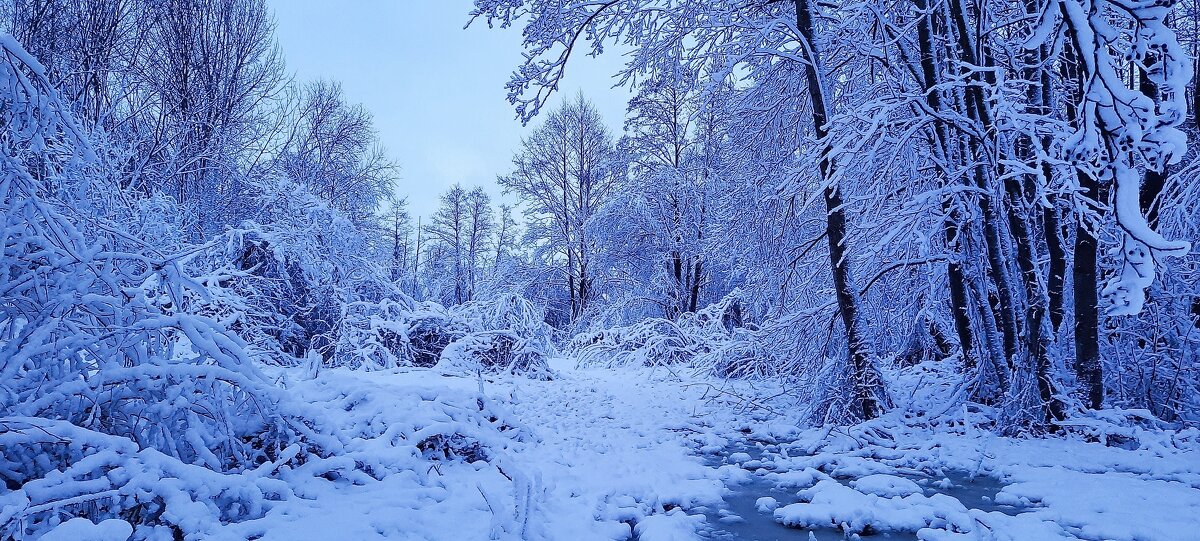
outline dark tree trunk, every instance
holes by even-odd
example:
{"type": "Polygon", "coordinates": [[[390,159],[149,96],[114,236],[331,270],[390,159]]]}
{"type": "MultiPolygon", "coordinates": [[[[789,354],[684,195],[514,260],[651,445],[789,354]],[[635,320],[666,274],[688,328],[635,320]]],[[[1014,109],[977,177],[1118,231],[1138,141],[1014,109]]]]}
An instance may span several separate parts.
{"type": "MultiPolygon", "coordinates": [[[[668,319],[674,319],[686,311],[686,304],[684,300],[686,287],[684,275],[683,262],[683,255],[677,250],[673,250],[670,257],[669,269],[672,275],[674,282],[674,286],[671,295],[668,319]]],[[[677,237],[676,242],[680,242],[677,237]]]]}
{"type": "MultiPolygon", "coordinates": [[[[1042,210],[1042,226],[1046,244],[1049,263],[1049,271],[1047,281],[1047,289],[1049,301],[1048,307],[1052,333],[1056,338],[1065,317],[1064,298],[1067,257],[1063,244],[1057,197],[1052,194],[1047,194],[1048,205],[1042,210]]],[[[1042,66],[1043,61],[1048,56],[1044,46],[1039,54],[1040,92],[1038,96],[1041,114],[1050,115],[1053,101],[1053,91],[1050,68],[1042,66]]],[[[1048,183],[1054,174],[1051,164],[1043,162],[1041,170],[1043,178],[1048,183]]],[[[1040,143],[1043,151],[1048,155],[1051,151],[1051,142],[1049,136],[1042,136],[1040,143]]]]}
{"type": "MultiPolygon", "coordinates": [[[[706,203],[702,200],[700,204],[700,208],[699,221],[696,232],[697,248],[698,253],[694,256],[693,271],[693,277],[691,285],[691,292],[689,306],[689,311],[696,312],[698,308],[699,297],[703,273],[703,254],[704,226],[706,214],[706,203]]],[[[704,174],[705,183],[707,186],[708,180],[707,170],[704,174]]]]}
{"type": "MultiPolygon", "coordinates": [[[[946,199],[943,203],[944,214],[943,229],[947,250],[956,253],[947,264],[947,279],[949,283],[952,317],[961,352],[963,367],[967,371],[974,368],[975,362],[971,351],[973,340],[965,279],[963,275],[963,250],[958,238],[961,218],[952,201],[946,199]]],[[[923,88],[928,106],[937,114],[942,110],[940,92],[933,89],[938,84],[933,39],[933,13],[928,11],[928,0],[913,0],[916,8],[925,13],[918,24],[918,31],[923,88]]],[[[946,132],[945,122],[936,117],[933,121],[935,128],[935,136],[931,142],[941,147],[943,156],[948,155],[949,136],[946,132]]]]}
{"type": "Polygon", "coordinates": [[[691,285],[689,304],[689,311],[695,313],[698,308],[699,295],[703,269],[702,268],[703,263],[701,257],[697,255],[693,265],[693,277],[691,285]]]}
{"type": "MultiPolygon", "coordinates": [[[[1065,418],[1065,406],[1055,397],[1056,391],[1050,374],[1049,343],[1054,336],[1043,328],[1048,310],[1049,298],[1037,264],[1036,244],[1030,221],[1026,216],[1036,216],[1033,212],[1039,190],[1037,174],[1025,174],[1019,178],[1010,175],[1005,183],[1009,203],[1008,210],[1009,225],[1017,247],[1017,262],[1025,288],[1026,304],[1024,338],[1025,351],[1033,362],[1044,422],[1059,421],[1065,418]]],[[[1025,59],[1026,65],[1037,66],[1025,70],[1026,81],[1049,82],[1034,70],[1041,70],[1048,52],[1044,46],[1028,52],[1025,59]]],[[[1030,136],[1021,136],[1016,145],[1017,156],[1031,168],[1036,169],[1035,140],[1030,136]]],[[[1030,85],[1026,96],[1039,114],[1048,114],[1048,104],[1042,102],[1043,94],[1040,88],[1030,85]]],[[[1026,6],[1030,13],[1036,13],[1037,6],[1027,2],[1026,6]]],[[[1036,144],[1049,145],[1043,139],[1036,144]]],[[[1051,230],[1046,236],[1057,234],[1051,230]]]]}
{"type": "MultiPolygon", "coordinates": [[[[833,181],[836,165],[824,150],[819,168],[825,184],[824,195],[827,209],[826,230],[832,272],[840,315],[846,332],[848,353],[854,377],[854,400],[853,413],[863,419],[877,418],[884,406],[880,378],[868,355],[858,320],[858,301],[852,285],[847,251],[846,221],[842,197],[837,183],[833,181]]],[[[823,142],[828,135],[826,123],[828,119],[824,90],[818,70],[822,65],[814,36],[814,27],[808,0],[795,0],[797,28],[804,42],[807,62],[805,66],[806,78],[812,109],[814,131],[817,139],[823,142]]]]}
{"type": "MultiPolygon", "coordinates": [[[[1073,287],[1075,322],[1075,371],[1080,381],[1085,387],[1090,409],[1101,409],[1104,395],[1102,368],[1099,349],[1099,322],[1097,256],[1097,239],[1081,221],[1077,226],[1074,252],[1073,287]]],[[[1099,186],[1097,181],[1089,175],[1079,171],[1079,184],[1088,198],[1099,198],[1099,186]]]]}
{"type": "Polygon", "coordinates": [[[1067,261],[1063,241],[1057,206],[1057,198],[1049,196],[1050,206],[1044,209],[1042,219],[1049,260],[1049,272],[1047,286],[1049,297],[1049,314],[1053,331],[1057,336],[1065,317],[1064,296],[1066,267],[1067,261]]]}
{"type": "Polygon", "coordinates": [[[570,306],[570,321],[573,322],[577,319],[579,314],[577,296],[575,273],[575,267],[572,248],[567,247],[567,275],[570,306]]]}
{"type": "MultiPolygon", "coordinates": [[[[1017,350],[1018,328],[1012,295],[1012,281],[1008,271],[1007,260],[1001,252],[1003,245],[999,228],[997,212],[989,196],[985,195],[979,198],[979,207],[983,218],[987,257],[989,265],[988,273],[996,287],[997,305],[1005,355],[1011,368],[1017,350]]],[[[967,16],[962,0],[950,0],[949,12],[954,24],[959,53],[968,64],[977,66],[981,64],[971,38],[967,16]]],[[[991,114],[983,94],[978,74],[971,76],[978,84],[969,85],[966,89],[966,110],[968,118],[981,124],[985,132],[993,129],[991,114]]],[[[976,139],[974,147],[976,165],[973,169],[975,185],[986,194],[991,194],[986,167],[986,153],[983,148],[985,141],[976,139]]]]}
{"type": "MultiPolygon", "coordinates": [[[[1093,409],[1101,409],[1104,397],[1103,376],[1099,348],[1099,310],[1097,264],[1098,240],[1086,225],[1083,216],[1077,216],[1076,221],[1074,256],[1072,272],[1074,307],[1075,372],[1086,393],[1088,406],[1093,409]]],[[[1075,87],[1068,97],[1066,108],[1068,118],[1076,120],[1078,113],[1077,103],[1082,99],[1083,78],[1078,66],[1079,62],[1074,33],[1068,28],[1069,41],[1064,49],[1063,80],[1073,82],[1075,87]]],[[[1095,201],[1104,201],[1100,185],[1096,179],[1081,170],[1077,170],[1078,183],[1082,190],[1082,195],[1095,201]]]]}

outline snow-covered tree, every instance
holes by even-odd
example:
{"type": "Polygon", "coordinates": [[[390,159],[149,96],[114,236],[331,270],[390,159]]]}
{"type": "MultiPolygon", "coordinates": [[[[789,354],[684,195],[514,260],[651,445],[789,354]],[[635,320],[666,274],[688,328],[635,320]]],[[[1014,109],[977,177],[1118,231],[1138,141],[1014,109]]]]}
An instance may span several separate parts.
{"type": "Polygon", "coordinates": [[[525,202],[526,234],[533,242],[545,242],[550,249],[546,259],[561,267],[560,276],[554,281],[565,286],[569,300],[570,321],[574,321],[583,315],[594,295],[594,269],[590,266],[599,247],[589,238],[588,223],[612,191],[614,176],[612,169],[613,142],[597,110],[581,94],[554,111],[525,139],[513,159],[513,172],[498,179],[506,191],[515,194],[525,202]]]}
{"type": "Polygon", "coordinates": [[[390,192],[396,176],[397,167],[385,154],[379,144],[371,115],[360,105],[346,103],[340,84],[331,81],[319,80],[304,87],[289,143],[278,158],[279,168],[286,176],[309,186],[312,192],[328,201],[330,205],[342,211],[359,225],[363,225],[373,217],[373,212],[383,203],[390,192]]]}

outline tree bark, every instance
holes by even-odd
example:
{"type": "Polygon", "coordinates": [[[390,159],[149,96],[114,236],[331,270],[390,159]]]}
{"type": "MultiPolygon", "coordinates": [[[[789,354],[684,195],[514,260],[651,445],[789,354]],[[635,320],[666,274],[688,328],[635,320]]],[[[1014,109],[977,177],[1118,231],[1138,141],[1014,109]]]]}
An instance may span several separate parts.
{"type": "MultiPolygon", "coordinates": [[[[858,320],[858,302],[855,291],[851,285],[851,271],[847,254],[846,221],[841,193],[834,177],[836,165],[824,149],[820,163],[820,170],[825,187],[823,192],[827,210],[826,219],[826,234],[838,307],[847,337],[847,348],[854,379],[854,402],[850,411],[862,419],[872,419],[880,414],[885,404],[881,398],[881,380],[868,355],[858,320]]],[[[822,142],[827,138],[827,113],[824,87],[818,70],[822,65],[814,36],[814,27],[808,0],[795,0],[797,30],[801,35],[807,63],[805,67],[806,79],[811,105],[815,136],[822,142]]]]}
{"type": "Polygon", "coordinates": [[[1049,272],[1047,286],[1049,297],[1049,314],[1052,326],[1051,330],[1057,335],[1065,318],[1064,296],[1067,259],[1062,237],[1061,227],[1057,207],[1057,197],[1048,197],[1050,205],[1043,209],[1042,221],[1049,259],[1049,272]]]}
{"type": "MultiPolygon", "coordinates": [[[[1073,281],[1075,362],[1074,369],[1085,390],[1088,407],[1098,409],[1102,408],[1104,393],[1102,368],[1099,349],[1099,310],[1097,264],[1098,240],[1086,225],[1083,216],[1078,216],[1076,225],[1072,277],[1073,281]]],[[[1064,48],[1063,80],[1075,82],[1077,86],[1069,95],[1066,106],[1068,118],[1074,119],[1078,116],[1077,104],[1082,97],[1083,79],[1077,65],[1079,61],[1072,30],[1068,27],[1067,31],[1070,38],[1064,48]]],[[[1081,170],[1077,170],[1078,183],[1082,190],[1082,195],[1094,201],[1102,201],[1101,186],[1095,178],[1081,170]]]]}
{"type": "MultiPolygon", "coordinates": [[[[983,220],[986,249],[989,266],[988,273],[996,287],[997,305],[1005,355],[1011,369],[1017,350],[1018,327],[1014,309],[1012,281],[1008,271],[1007,260],[1001,252],[1002,243],[997,214],[989,195],[982,195],[978,201],[983,220]]],[[[961,0],[950,0],[949,13],[953,21],[960,55],[967,64],[977,66],[982,65],[972,42],[966,13],[961,0]]],[[[968,118],[979,123],[986,133],[993,129],[991,115],[979,84],[966,87],[966,110],[968,118]]],[[[974,145],[976,165],[973,169],[975,186],[987,194],[991,193],[986,170],[985,155],[982,151],[985,141],[980,140],[974,145]]],[[[978,74],[970,76],[980,84],[978,74]]]]}
{"type": "MultiPolygon", "coordinates": [[[[1101,409],[1104,395],[1102,368],[1099,349],[1099,321],[1097,259],[1098,240],[1082,222],[1076,226],[1076,237],[1074,251],[1073,279],[1075,352],[1076,356],[1074,368],[1079,379],[1085,387],[1090,409],[1101,409]]],[[[1099,198],[1099,186],[1097,180],[1082,172],[1078,172],[1079,183],[1086,197],[1099,198]]]]}
{"type": "MultiPolygon", "coordinates": [[[[1054,336],[1043,328],[1048,310],[1049,297],[1037,265],[1036,245],[1030,221],[1025,216],[1036,216],[1033,211],[1037,204],[1036,199],[1039,192],[1038,175],[1030,173],[1020,177],[1008,176],[1005,185],[1009,201],[1008,212],[1010,230],[1014,238],[1017,250],[1017,262],[1025,288],[1025,351],[1033,364],[1044,422],[1060,421],[1065,418],[1065,406],[1055,397],[1056,391],[1050,374],[1049,343],[1054,336]]],[[[1017,157],[1033,168],[1036,164],[1034,152],[1035,139],[1030,135],[1023,135],[1018,140],[1016,147],[1017,157]]],[[[1040,114],[1048,113],[1048,104],[1042,102],[1043,94],[1040,89],[1030,84],[1026,97],[1040,114]]],[[[1029,66],[1043,66],[1047,51],[1044,45],[1026,53],[1025,63],[1029,66]]],[[[1025,80],[1048,82],[1038,71],[1046,68],[1039,67],[1025,69],[1025,80]]],[[[1026,1],[1026,6],[1030,13],[1036,13],[1037,6],[1026,1]]],[[[1035,143],[1049,145],[1044,139],[1035,143]]]]}
{"type": "MultiPolygon", "coordinates": [[[[965,279],[963,275],[963,249],[959,240],[961,216],[949,199],[943,202],[944,219],[943,230],[947,249],[956,253],[947,263],[947,276],[950,292],[952,317],[961,352],[961,361],[965,371],[971,370],[976,366],[971,347],[973,340],[965,279]]],[[[928,0],[914,0],[915,7],[924,13],[918,25],[918,32],[923,88],[927,104],[934,113],[940,113],[942,109],[940,92],[934,89],[938,83],[933,40],[933,12],[928,9],[928,0]]],[[[947,147],[949,139],[944,121],[939,118],[933,120],[935,136],[931,142],[941,147],[943,156],[948,155],[947,147]]]]}
{"type": "Polygon", "coordinates": [[[691,285],[689,304],[689,311],[695,313],[698,309],[698,305],[700,286],[703,271],[702,266],[703,264],[701,256],[695,255],[693,266],[693,277],[691,285]]]}

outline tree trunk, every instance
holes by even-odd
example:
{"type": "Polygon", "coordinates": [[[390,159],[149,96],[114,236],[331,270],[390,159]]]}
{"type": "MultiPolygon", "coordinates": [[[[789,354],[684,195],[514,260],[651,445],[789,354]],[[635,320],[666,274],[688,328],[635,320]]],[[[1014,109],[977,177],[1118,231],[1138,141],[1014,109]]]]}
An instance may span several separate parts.
{"type": "MultiPolygon", "coordinates": [[[[943,230],[947,250],[955,252],[955,256],[950,259],[947,265],[947,279],[949,283],[952,317],[961,352],[961,360],[965,372],[974,369],[975,363],[971,350],[973,340],[965,279],[963,275],[962,261],[964,254],[959,240],[961,216],[949,199],[943,202],[943,230]]],[[[918,32],[923,88],[927,104],[936,114],[942,110],[940,92],[934,89],[938,82],[933,41],[933,13],[928,9],[928,0],[914,0],[915,7],[924,13],[918,25],[918,32]]],[[[931,143],[940,147],[943,157],[948,155],[947,147],[949,138],[944,122],[936,117],[933,121],[935,129],[935,137],[931,138],[931,143]]]]}
{"type": "MultiPolygon", "coordinates": [[[[689,310],[694,313],[698,310],[698,304],[702,278],[703,278],[703,252],[704,228],[706,213],[706,204],[703,200],[703,196],[700,204],[699,223],[697,224],[696,237],[697,254],[694,257],[693,276],[689,306],[689,310]]],[[[704,176],[706,187],[708,182],[707,167],[704,176]]]]}
{"type": "MultiPolygon", "coordinates": [[[[668,310],[668,319],[674,319],[686,311],[685,307],[684,294],[686,286],[684,282],[683,257],[677,248],[671,251],[669,262],[669,271],[671,274],[673,282],[670,294],[670,302],[668,310]]],[[[674,242],[679,243],[679,239],[677,237],[674,242]]]]}
{"type": "MultiPolygon", "coordinates": [[[[1104,395],[1102,368],[1099,349],[1099,317],[1097,263],[1097,239],[1081,220],[1076,227],[1076,237],[1074,250],[1073,285],[1075,323],[1075,372],[1085,387],[1090,409],[1101,409],[1104,395]]],[[[1081,171],[1077,175],[1084,196],[1095,199],[1100,196],[1098,181],[1081,171]]]]}
{"type": "MultiPolygon", "coordinates": [[[[1049,343],[1053,336],[1048,336],[1043,327],[1048,309],[1048,296],[1037,265],[1036,245],[1030,222],[1026,217],[1037,215],[1032,212],[1037,203],[1036,199],[1039,192],[1038,174],[1022,174],[1020,182],[1016,176],[1008,176],[1005,185],[1009,203],[1008,210],[1009,226],[1017,247],[1017,262],[1025,288],[1026,304],[1024,338],[1025,351],[1033,364],[1044,422],[1059,421],[1065,419],[1065,406],[1055,397],[1056,391],[1050,374],[1049,343]]],[[[1036,166],[1034,150],[1035,141],[1031,136],[1025,135],[1018,139],[1016,147],[1017,157],[1032,168],[1036,166]]],[[[1042,92],[1031,84],[1027,91],[1027,98],[1036,109],[1043,114],[1049,111],[1046,104],[1041,103],[1042,92]]],[[[1026,65],[1043,66],[1047,51],[1044,46],[1028,51],[1025,59],[1026,65]]],[[[1029,67],[1024,74],[1026,81],[1042,80],[1041,75],[1029,67]]],[[[1027,2],[1027,9],[1034,14],[1037,8],[1027,2]]]]}
{"type": "Polygon", "coordinates": [[[577,296],[575,274],[575,264],[573,254],[573,248],[567,246],[567,260],[566,265],[570,306],[570,321],[574,322],[578,315],[577,296]]]}
{"type": "Polygon", "coordinates": [[[418,282],[419,270],[419,261],[420,257],[423,231],[421,223],[421,218],[419,215],[417,219],[416,238],[416,243],[414,253],[413,277],[411,294],[415,297],[419,286],[418,282]]]}
{"type": "Polygon", "coordinates": [[[1048,197],[1051,205],[1043,209],[1042,221],[1049,259],[1049,274],[1047,284],[1047,288],[1049,295],[1049,313],[1053,332],[1057,335],[1065,318],[1064,299],[1066,266],[1067,262],[1063,242],[1056,197],[1048,197]]]}
{"type": "MultiPolygon", "coordinates": [[[[820,167],[824,187],[824,197],[827,209],[826,229],[831,267],[839,310],[846,333],[848,354],[854,378],[854,402],[851,412],[863,420],[878,417],[884,407],[880,377],[868,355],[858,320],[858,301],[852,285],[846,242],[846,221],[842,197],[834,176],[836,166],[825,148],[822,152],[820,167]]],[[[822,65],[814,36],[814,27],[808,0],[795,0],[797,30],[801,35],[806,53],[805,71],[812,112],[815,136],[823,143],[827,136],[827,114],[824,88],[819,71],[822,65]]]]}
{"type": "MultiPolygon", "coordinates": [[[[1018,327],[1014,309],[1012,281],[1008,271],[1007,260],[1001,252],[1003,245],[999,228],[997,212],[988,194],[993,193],[989,186],[984,149],[985,141],[977,140],[973,146],[976,164],[973,169],[974,185],[985,193],[979,200],[980,211],[983,218],[986,249],[989,266],[988,273],[996,287],[997,304],[995,308],[999,315],[1005,355],[1011,369],[1017,350],[1018,327]]],[[[950,0],[949,13],[953,20],[960,55],[967,64],[977,66],[982,65],[972,43],[966,13],[961,0],[950,0]]],[[[992,119],[980,86],[982,82],[975,73],[972,77],[977,83],[966,88],[966,110],[968,118],[980,124],[985,133],[993,131],[992,119]]]]}
{"type": "MultiPolygon", "coordinates": [[[[1042,226],[1049,262],[1049,272],[1047,282],[1047,289],[1049,300],[1049,315],[1051,322],[1051,330],[1056,339],[1062,323],[1065,317],[1064,302],[1065,280],[1067,257],[1062,241],[1057,198],[1054,194],[1046,194],[1048,205],[1042,209],[1042,226]]],[[[1039,71],[1039,78],[1041,85],[1039,96],[1039,110],[1042,114],[1049,115],[1053,101],[1053,92],[1050,69],[1043,66],[1039,71]]],[[[1051,164],[1047,162],[1042,164],[1042,175],[1046,182],[1050,182],[1054,174],[1051,164]]],[[[1042,136],[1040,142],[1043,152],[1051,154],[1051,142],[1049,136],[1042,136]]],[[[1039,67],[1048,55],[1044,46],[1039,51],[1039,67]]]]}
{"type": "MultiPolygon", "coordinates": [[[[1097,264],[1098,240],[1086,225],[1083,216],[1078,216],[1076,227],[1072,276],[1073,280],[1075,361],[1074,369],[1087,394],[1087,405],[1093,409],[1101,409],[1104,397],[1103,376],[1099,348],[1099,310],[1097,264]]],[[[1077,66],[1079,60],[1072,29],[1067,28],[1069,38],[1064,48],[1063,80],[1075,82],[1078,86],[1069,96],[1066,106],[1067,116],[1072,119],[1078,118],[1077,103],[1082,97],[1083,78],[1077,66]]],[[[1101,186],[1095,178],[1081,170],[1077,170],[1078,183],[1082,190],[1082,195],[1094,201],[1102,201],[1101,186]]]]}
{"type": "Polygon", "coordinates": [[[693,271],[689,303],[688,304],[690,312],[696,312],[698,308],[699,293],[703,270],[701,265],[703,265],[701,255],[694,256],[693,271]]]}

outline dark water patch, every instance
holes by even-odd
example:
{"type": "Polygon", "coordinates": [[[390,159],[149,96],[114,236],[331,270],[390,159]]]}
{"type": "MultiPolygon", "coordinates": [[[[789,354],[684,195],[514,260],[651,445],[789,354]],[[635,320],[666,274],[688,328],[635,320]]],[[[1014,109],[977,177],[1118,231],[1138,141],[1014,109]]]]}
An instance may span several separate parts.
{"type": "MultiPolygon", "coordinates": [[[[799,501],[797,489],[780,489],[762,473],[776,470],[770,456],[778,450],[776,445],[732,445],[723,453],[706,456],[706,463],[714,469],[729,464],[736,464],[752,473],[746,482],[727,484],[731,492],[724,497],[725,503],[723,507],[702,509],[707,519],[704,535],[707,539],[736,541],[802,541],[806,540],[829,541],[848,539],[914,541],[918,539],[915,532],[884,532],[873,535],[851,536],[836,528],[824,528],[812,530],[786,527],[775,520],[773,512],[759,510],[757,503],[760,498],[771,497],[782,507],[799,501]]],[[[967,508],[1013,515],[1022,512],[1020,508],[994,503],[995,495],[1005,486],[997,479],[985,476],[973,476],[967,472],[951,471],[942,476],[900,475],[917,483],[926,497],[941,494],[955,498],[967,508]]]]}
{"type": "Polygon", "coordinates": [[[995,503],[995,497],[1006,484],[993,477],[972,475],[967,472],[957,471],[949,471],[942,477],[932,477],[906,476],[918,483],[922,488],[925,496],[931,496],[935,494],[942,494],[953,497],[969,509],[975,509],[987,512],[998,512],[1010,515],[1016,515],[1024,510],[1023,508],[995,503]]]}

